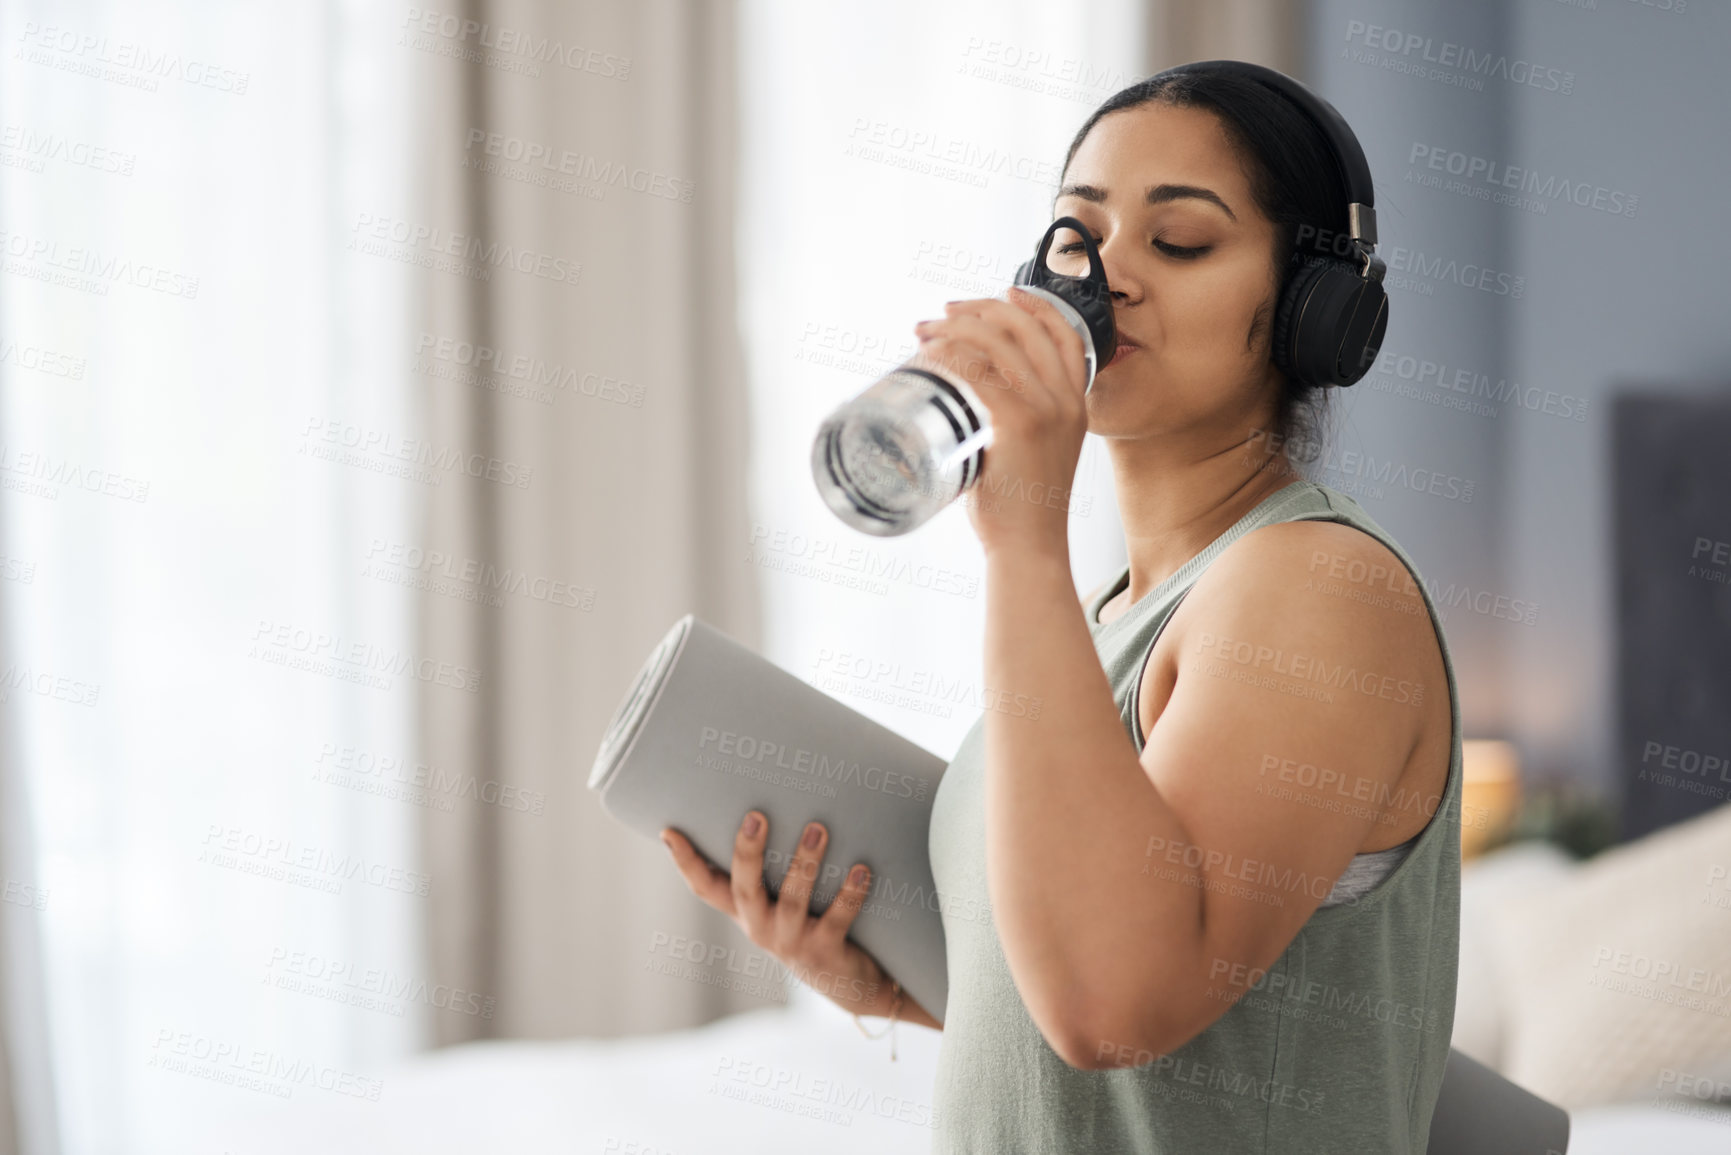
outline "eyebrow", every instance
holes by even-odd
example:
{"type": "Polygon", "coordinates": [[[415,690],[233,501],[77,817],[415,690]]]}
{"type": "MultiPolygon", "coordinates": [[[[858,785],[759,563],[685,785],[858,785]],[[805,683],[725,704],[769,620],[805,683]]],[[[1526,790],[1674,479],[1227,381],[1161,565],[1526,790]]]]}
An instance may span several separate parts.
{"type": "MultiPolygon", "coordinates": [[[[1236,222],[1236,216],[1222,198],[1212,190],[1197,186],[1165,184],[1148,187],[1145,200],[1147,204],[1154,205],[1190,198],[1203,200],[1215,204],[1236,222]]],[[[1084,184],[1071,184],[1061,187],[1055,199],[1071,196],[1094,203],[1103,203],[1107,198],[1107,191],[1099,186],[1084,184]]]]}

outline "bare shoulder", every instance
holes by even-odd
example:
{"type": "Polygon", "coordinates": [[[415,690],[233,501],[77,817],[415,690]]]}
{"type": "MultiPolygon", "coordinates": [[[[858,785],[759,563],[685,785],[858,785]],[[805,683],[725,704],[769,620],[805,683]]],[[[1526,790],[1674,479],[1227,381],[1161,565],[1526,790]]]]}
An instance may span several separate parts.
{"type": "MultiPolygon", "coordinates": [[[[1292,521],[1260,527],[1234,542],[1205,570],[1175,612],[1158,649],[1165,651],[1158,676],[1143,679],[1143,689],[1156,698],[1138,705],[1145,734],[1153,727],[1182,667],[1198,661],[1213,667],[1223,661],[1240,677],[1273,680],[1289,691],[1312,693],[1317,701],[1358,702],[1357,712],[1381,703],[1418,706],[1445,681],[1439,646],[1420,587],[1398,556],[1378,539],[1352,525],[1327,521],[1292,521]]],[[[1398,710],[1383,719],[1410,743],[1435,710],[1398,710]]]]}
{"type": "Polygon", "coordinates": [[[1306,520],[1275,523],[1250,532],[1231,545],[1201,576],[1187,599],[1199,603],[1195,609],[1255,620],[1302,610],[1307,619],[1336,628],[1369,628],[1372,633],[1409,644],[1434,638],[1421,588],[1400,558],[1379,539],[1352,525],[1333,521],[1306,520]]]}

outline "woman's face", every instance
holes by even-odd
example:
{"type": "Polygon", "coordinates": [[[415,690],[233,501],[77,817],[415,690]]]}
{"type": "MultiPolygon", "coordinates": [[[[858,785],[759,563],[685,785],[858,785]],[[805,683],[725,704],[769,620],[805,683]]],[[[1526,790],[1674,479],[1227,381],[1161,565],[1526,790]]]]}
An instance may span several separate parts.
{"type": "MultiPolygon", "coordinates": [[[[1139,346],[1098,372],[1087,400],[1088,431],[1109,437],[1199,435],[1210,445],[1222,437],[1241,438],[1271,419],[1279,375],[1268,354],[1276,283],[1271,261],[1275,227],[1255,206],[1247,180],[1215,114],[1201,107],[1178,107],[1156,102],[1107,114],[1090,129],[1069,165],[1052,215],[1078,217],[1096,239],[1113,295],[1118,332],[1139,346]]],[[[1087,256],[1073,230],[1056,232],[1046,263],[1055,271],[1079,276],[1087,271],[1087,256]]]]}

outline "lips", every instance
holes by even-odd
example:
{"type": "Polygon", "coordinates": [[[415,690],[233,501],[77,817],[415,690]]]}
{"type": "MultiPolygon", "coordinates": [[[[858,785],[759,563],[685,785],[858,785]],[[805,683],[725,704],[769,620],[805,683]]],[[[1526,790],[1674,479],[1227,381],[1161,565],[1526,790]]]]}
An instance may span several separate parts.
{"type": "Polygon", "coordinates": [[[1109,367],[1117,363],[1133,352],[1142,347],[1132,341],[1121,339],[1117,344],[1113,354],[1104,367],[1109,367]]]}

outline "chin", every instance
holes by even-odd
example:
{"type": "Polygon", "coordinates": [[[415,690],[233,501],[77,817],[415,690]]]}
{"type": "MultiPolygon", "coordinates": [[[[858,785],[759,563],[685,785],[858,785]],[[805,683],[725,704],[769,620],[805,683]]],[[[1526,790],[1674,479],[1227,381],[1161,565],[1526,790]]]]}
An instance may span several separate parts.
{"type": "Polygon", "coordinates": [[[1088,432],[1106,436],[1138,437],[1166,429],[1174,419],[1173,406],[1176,400],[1169,382],[1164,382],[1152,366],[1135,366],[1124,362],[1111,368],[1097,371],[1093,386],[1085,396],[1085,409],[1088,419],[1088,432]]]}
{"type": "Polygon", "coordinates": [[[1136,374],[1133,364],[1134,359],[1131,358],[1114,365],[1101,368],[1096,371],[1094,385],[1087,395],[1090,399],[1102,392],[1110,393],[1130,389],[1140,389],[1146,387],[1148,374],[1136,374]]]}
{"type": "Polygon", "coordinates": [[[1127,433],[1125,398],[1126,390],[1122,389],[1122,384],[1097,374],[1094,386],[1084,398],[1088,433],[1112,436],[1127,433]]]}

